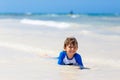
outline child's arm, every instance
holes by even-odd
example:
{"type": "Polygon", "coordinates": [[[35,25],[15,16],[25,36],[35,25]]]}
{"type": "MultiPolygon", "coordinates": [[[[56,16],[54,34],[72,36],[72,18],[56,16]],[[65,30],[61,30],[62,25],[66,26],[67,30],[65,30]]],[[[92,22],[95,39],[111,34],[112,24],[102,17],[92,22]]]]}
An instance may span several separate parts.
{"type": "Polygon", "coordinates": [[[63,58],[64,60],[65,55],[64,51],[62,52],[61,52],[58,58],[58,64],[63,65],[64,65],[63,58]]]}
{"type": "Polygon", "coordinates": [[[81,56],[78,54],[76,56],[76,60],[78,64],[79,65],[81,70],[86,69],[91,69],[89,68],[84,66],[82,60],[81,56]]]}
{"type": "Polygon", "coordinates": [[[78,54],[76,54],[75,57],[76,61],[82,70],[83,67],[84,69],[84,67],[81,56],[78,54]]]}

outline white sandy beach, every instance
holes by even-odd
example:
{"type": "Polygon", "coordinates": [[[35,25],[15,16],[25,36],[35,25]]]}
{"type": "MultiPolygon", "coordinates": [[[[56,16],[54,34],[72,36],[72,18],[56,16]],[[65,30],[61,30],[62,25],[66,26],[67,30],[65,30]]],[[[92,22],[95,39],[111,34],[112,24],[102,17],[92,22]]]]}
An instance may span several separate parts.
{"type": "MultiPolygon", "coordinates": [[[[85,27],[77,28],[79,27],[61,29],[52,27],[48,28],[45,24],[41,25],[27,24],[23,23],[21,20],[17,19],[0,19],[0,80],[119,80],[120,78],[119,73],[120,75],[120,35],[106,34],[100,34],[95,31],[93,31],[97,29],[92,30],[85,27]],[[65,39],[68,36],[75,36],[77,39],[79,44],[79,48],[78,53],[80,53],[83,59],[83,64],[87,67],[91,69],[80,70],[79,67],[75,66],[61,66],[57,64],[57,59],[53,59],[59,55],[59,53],[63,48],[63,43],[65,39]]],[[[108,31],[115,32],[119,33],[120,29],[120,25],[116,27],[106,28],[99,28],[98,32],[103,31],[108,31]]],[[[58,24],[60,23],[55,23],[58,24]]]]}

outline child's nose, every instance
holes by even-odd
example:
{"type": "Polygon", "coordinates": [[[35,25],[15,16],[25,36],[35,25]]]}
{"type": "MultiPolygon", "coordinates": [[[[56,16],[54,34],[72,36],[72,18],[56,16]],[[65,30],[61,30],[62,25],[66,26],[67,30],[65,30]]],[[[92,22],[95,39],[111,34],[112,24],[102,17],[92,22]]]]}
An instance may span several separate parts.
{"type": "Polygon", "coordinates": [[[71,48],[71,50],[74,50],[74,48],[71,48]]]}

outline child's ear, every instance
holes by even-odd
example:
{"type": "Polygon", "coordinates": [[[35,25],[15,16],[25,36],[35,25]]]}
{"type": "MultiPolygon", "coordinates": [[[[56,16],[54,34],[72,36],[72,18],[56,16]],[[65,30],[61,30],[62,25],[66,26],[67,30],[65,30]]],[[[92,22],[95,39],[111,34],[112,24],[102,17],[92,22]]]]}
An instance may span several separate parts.
{"type": "Polygon", "coordinates": [[[66,48],[64,48],[64,51],[66,51],[66,48]]]}
{"type": "Polygon", "coordinates": [[[75,49],[78,50],[78,47],[75,49]]]}

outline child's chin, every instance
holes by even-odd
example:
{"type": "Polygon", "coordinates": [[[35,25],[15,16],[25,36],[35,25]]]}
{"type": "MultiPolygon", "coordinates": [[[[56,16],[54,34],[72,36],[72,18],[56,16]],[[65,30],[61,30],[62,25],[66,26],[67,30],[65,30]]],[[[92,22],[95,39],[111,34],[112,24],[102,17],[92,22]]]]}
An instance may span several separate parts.
{"type": "Polygon", "coordinates": [[[74,55],[76,53],[71,52],[69,53],[74,55]]]}

